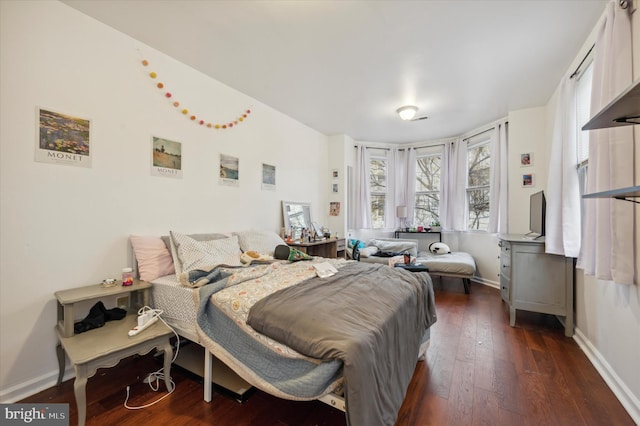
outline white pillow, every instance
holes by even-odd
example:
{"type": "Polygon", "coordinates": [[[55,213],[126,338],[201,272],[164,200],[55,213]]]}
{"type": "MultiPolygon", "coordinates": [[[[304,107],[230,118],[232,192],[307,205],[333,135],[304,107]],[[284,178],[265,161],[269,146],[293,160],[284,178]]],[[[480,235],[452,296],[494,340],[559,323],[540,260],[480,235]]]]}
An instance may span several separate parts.
{"type": "Polygon", "coordinates": [[[233,235],[237,236],[240,248],[243,252],[254,251],[264,255],[273,256],[275,248],[279,245],[286,245],[282,238],[274,232],[250,230],[249,231],[233,232],[233,235]]]}
{"type": "Polygon", "coordinates": [[[451,251],[448,245],[444,243],[438,242],[434,242],[429,245],[429,250],[431,253],[438,254],[447,254],[451,253],[451,251]]]}
{"type": "Polygon", "coordinates": [[[417,246],[416,242],[412,241],[400,240],[387,240],[373,239],[369,241],[368,246],[375,246],[381,251],[385,251],[399,253],[407,253],[413,256],[417,256],[417,246]]]}
{"type": "Polygon", "coordinates": [[[170,231],[171,240],[176,249],[176,256],[178,261],[174,260],[177,275],[197,269],[210,270],[219,265],[234,266],[242,266],[240,259],[241,251],[236,236],[220,239],[205,241],[198,241],[186,235],[170,231]]]}
{"type": "Polygon", "coordinates": [[[378,247],[374,246],[370,246],[363,248],[359,249],[360,255],[362,257],[369,257],[373,255],[378,252],[378,247]]]}

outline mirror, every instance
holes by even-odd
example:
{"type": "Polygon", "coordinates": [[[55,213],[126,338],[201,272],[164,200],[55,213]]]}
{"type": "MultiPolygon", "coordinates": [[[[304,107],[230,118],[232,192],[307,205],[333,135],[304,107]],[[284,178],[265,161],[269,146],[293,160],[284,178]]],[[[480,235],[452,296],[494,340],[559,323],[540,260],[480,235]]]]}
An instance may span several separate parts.
{"type": "Polygon", "coordinates": [[[286,230],[300,229],[305,228],[310,228],[312,223],[310,213],[311,205],[310,203],[296,202],[283,201],[283,211],[284,225],[286,230]]]}

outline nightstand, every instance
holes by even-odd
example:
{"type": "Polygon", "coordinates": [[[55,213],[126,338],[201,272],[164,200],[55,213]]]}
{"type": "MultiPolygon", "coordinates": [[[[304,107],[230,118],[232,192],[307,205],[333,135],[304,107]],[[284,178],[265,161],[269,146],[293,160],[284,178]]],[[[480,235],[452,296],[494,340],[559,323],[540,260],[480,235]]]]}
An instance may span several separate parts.
{"type": "Polygon", "coordinates": [[[170,338],[173,332],[160,320],[135,336],[128,336],[128,331],[138,324],[136,312],[129,313],[124,319],[107,322],[104,326],[78,334],[74,334],[74,304],[85,301],[98,300],[107,297],[130,293],[132,297],[141,297],[143,305],[148,306],[150,284],[143,281],[134,280],[134,284],[130,286],[117,285],[113,287],[105,287],[99,284],[60,291],[55,293],[58,304],[58,322],[55,328],[59,339],[57,350],[59,369],[58,385],[62,382],[65,368],[65,352],[73,365],[75,372],[74,390],[78,411],[78,425],[83,426],[86,419],[86,385],[88,378],[93,376],[99,368],[107,368],[115,366],[120,360],[135,354],[143,355],[154,349],[164,350],[164,363],[165,385],[171,391],[170,370],[173,353],[170,338]]]}

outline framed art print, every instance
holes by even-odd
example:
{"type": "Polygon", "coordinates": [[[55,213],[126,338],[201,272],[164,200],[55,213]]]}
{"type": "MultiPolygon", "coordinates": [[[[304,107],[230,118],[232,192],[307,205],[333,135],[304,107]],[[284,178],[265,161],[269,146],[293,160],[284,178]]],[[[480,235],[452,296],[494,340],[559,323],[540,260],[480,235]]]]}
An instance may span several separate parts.
{"type": "Polygon", "coordinates": [[[522,177],[522,187],[534,187],[535,182],[534,179],[534,174],[523,174],[522,177]]]}
{"type": "Polygon", "coordinates": [[[182,143],[154,136],[152,136],[152,160],[151,175],[156,176],[182,179],[182,163],[181,165],[182,153],[181,151],[182,143]]]}
{"type": "Polygon", "coordinates": [[[340,214],[340,202],[330,202],[330,213],[329,211],[330,216],[339,216],[340,214]]]}
{"type": "Polygon", "coordinates": [[[529,152],[525,153],[520,154],[520,166],[523,167],[528,167],[533,165],[533,153],[529,152]]]}
{"type": "Polygon", "coordinates": [[[262,166],[262,190],[276,190],[276,168],[275,166],[263,163],[262,166]]]}
{"type": "Polygon", "coordinates": [[[233,186],[239,186],[239,159],[236,157],[220,154],[219,181],[220,184],[228,185],[233,186]]]}
{"type": "Polygon", "coordinates": [[[91,124],[89,119],[69,115],[42,108],[37,108],[37,137],[35,149],[35,160],[41,162],[90,168],[92,159],[90,137],[91,124]]]}

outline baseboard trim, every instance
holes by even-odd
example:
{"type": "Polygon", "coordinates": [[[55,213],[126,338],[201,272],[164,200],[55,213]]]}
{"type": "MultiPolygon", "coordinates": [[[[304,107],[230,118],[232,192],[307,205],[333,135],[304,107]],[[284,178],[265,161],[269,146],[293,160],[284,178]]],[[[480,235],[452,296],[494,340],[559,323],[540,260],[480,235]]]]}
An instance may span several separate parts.
{"type": "MultiPolygon", "coordinates": [[[[7,404],[14,403],[31,396],[37,393],[57,385],[58,374],[58,370],[48,373],[19,384],[0,391],[0,403],[7,404]]],[[[72,366],[68,366],[63,377],[63,382],[76,376],[72,366]]]]}
{"type": "Polygon", "coordinates": [[[615,372],[610,365],[597,349],[581,331],[576,326],[574,335],[574,339],[601,376],[629,414],[635,423],[640,425],[640,401],[629,389],[626,385],[615,372]]]}
{"type": "Polygon", "coordinates": [[[500,286],[499,282],[496,282],[488,280],[475,276],[470,280],[499,290],[500,290],[500,286]]]}

